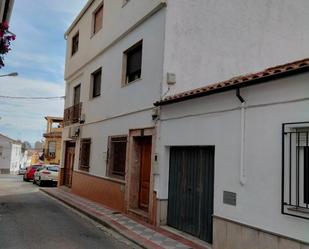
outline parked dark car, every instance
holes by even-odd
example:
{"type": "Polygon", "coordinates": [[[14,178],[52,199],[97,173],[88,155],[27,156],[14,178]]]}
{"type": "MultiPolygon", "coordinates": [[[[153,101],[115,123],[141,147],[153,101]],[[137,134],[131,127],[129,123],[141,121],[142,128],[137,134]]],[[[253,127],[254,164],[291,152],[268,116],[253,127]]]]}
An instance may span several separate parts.
{"type": "Polygon", "coordinates": [[[43,166],[41,165],[32,165],[26,168],[26,172],[23,177],[24,182],[25,181],[28,181],[33,180],[34,174],[37,168],[43,166]]]}

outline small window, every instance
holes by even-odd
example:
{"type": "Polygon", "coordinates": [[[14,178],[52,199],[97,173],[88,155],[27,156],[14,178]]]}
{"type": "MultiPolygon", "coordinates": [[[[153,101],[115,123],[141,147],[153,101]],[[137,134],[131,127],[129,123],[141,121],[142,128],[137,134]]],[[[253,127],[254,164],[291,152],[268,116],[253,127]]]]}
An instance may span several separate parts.
{"type": "Polygon", "coordinates": [[[49,141],[48,144],[48,157],[53,158],[55,158],[56,154],[56,142],[54,141],[49,141]]]}
{"type": "Polygon", "coordinates": [[[108,174],[109,176],[124,179],[125,175],[126,154],[127,142],[127,137],[125,136],[118,136],[116,137],[110,137],[109,142],[109,147],[108,168],[108,174]]]}
{"type": "Polygon", "coordinates": [[[94,13],[94,22],[93,33],[95,34],[100,30],[102,29],[103,23],[103,10],[104,8],[102,4],[94,13]]]}
{"type": "Polygon", "coordinates": [[[89,171],[90,163],[90,155],[91,139],[82,139],[81,141],[80,148],[79,165],[79,169],[85,171],[89,171]]]}
{"type": "Polygon", "coordinates": [[[98,70],[92,74],[92,97],[94,98],[100,96],[101,92],[101,84],[102,70],[100,69],[98,70]]]}
{"type": "Polygon", "coordinates": [[[0,146],[0,157],[4,156],[3,155],[3,146],[0,146]]]}
{"type": "Polygon", "coordinates": [[[77,33],[72,39],[72,55],[73,55],[78,51],[79,43],[79,33],[77,33]]]}
{"type": "Polygon", "coordinates": [[[125,71],[125,84],[127,84],[141,78],[142,62],[142,45],[143,47],[142,41],[141,41],[129,49],[125,52],[124,51],[125,66],[126,64],[125,71]]]}

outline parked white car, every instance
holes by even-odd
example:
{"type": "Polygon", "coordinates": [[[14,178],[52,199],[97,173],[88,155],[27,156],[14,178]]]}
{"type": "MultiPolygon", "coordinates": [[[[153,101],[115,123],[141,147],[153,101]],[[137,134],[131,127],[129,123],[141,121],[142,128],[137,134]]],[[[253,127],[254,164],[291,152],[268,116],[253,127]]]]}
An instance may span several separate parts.
{"type": "Polygon", "coordinates": [[[57,165],[42,165],[42,166],[38,168],[34,174],[33,184],[37,184],[40,186],[41,186],[45,183],[51,183],[56,185],[58,181],[59,166],[57,165]]]}

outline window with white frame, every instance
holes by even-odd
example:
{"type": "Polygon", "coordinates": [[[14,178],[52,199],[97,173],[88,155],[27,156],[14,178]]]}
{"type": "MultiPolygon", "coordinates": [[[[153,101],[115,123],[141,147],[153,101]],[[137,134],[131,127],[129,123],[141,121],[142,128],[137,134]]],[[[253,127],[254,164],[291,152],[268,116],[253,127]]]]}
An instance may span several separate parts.
{"type": "Polygon", "coordinates": [[[124,66],[123,71],[124,69],[123,75],[124,73],[124,85],[126,85],[132,82],[141,78],[142,68],[142,59],[143,41],[140,41],[124,52],[124,62],[123,64],[124,66]]]}

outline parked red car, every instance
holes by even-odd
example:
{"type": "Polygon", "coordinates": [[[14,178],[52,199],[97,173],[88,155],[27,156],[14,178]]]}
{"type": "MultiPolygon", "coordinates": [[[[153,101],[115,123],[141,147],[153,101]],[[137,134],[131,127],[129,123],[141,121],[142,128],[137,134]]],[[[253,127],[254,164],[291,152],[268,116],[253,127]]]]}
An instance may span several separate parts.
{"type": "Polygon", "coordinates": [[[25,181],[28,181],[33,180],[34,176],[34,174],[37,168],[43,166],[41,165],[32,165],[26,168],[26,172],[23,177],[24,182],[25,181]]]}

